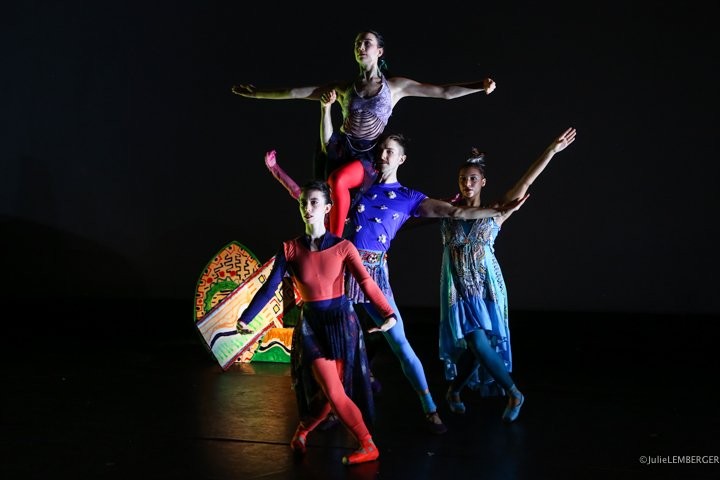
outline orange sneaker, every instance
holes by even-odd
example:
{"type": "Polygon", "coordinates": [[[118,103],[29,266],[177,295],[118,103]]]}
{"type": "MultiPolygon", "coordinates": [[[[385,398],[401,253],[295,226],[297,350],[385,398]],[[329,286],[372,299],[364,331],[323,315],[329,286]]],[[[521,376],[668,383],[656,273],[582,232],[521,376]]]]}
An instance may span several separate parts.
{"type": "Polygon", "coordinates": [[[295,453],[302,454],[306,454],[306,440],[309,430],[303,429],[302,425],[298,425],[294,435],[290,443],[291,448],[293,449],[295,453]]]}
{"type": "Polygon", "coordinates": [[[349,455],[343,457],[342,462],[346,465],[350,465],[368,462],[376,460],[379,458],[379,451],[375,445],[371,438],[362,442],[362,447],[349,455]]]}

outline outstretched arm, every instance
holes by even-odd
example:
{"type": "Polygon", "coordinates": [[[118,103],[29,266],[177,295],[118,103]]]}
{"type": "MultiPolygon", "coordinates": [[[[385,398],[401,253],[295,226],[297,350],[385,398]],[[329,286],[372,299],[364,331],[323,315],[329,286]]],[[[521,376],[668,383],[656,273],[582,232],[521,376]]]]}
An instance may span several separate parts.
{"type": "Polygon", "coordinates": [[[277,89],[261,89],[249,84],[232,85],[231,91],[235,94],[244,97],[250,98],[279,100],[296,99],[320,100],[323,94],[338,87],[335,85],[329,85],[285,88],[277,89]]]}
{"type": "Polygon", "coordinates": [[[440,85],[419,82],[405,77],[393,77],[388,80],[391,86],[393,94],[393,98],[395,102],[404,97],[419,97],[430,98],[453,99],[483,91],[488,94],[495,90],[496,86],[495,82],[491,78],[486,78],[481,81],[462,83],[456,83],[440,85]]]}
{"type": "Polygon", "coordinates": [[[519,208],[526,200],[528,196],[522,196],[492,207],[476,207],[461,205],[455,205],[438,199],[427,198],[420,203],[417,213],[419,217],[432,218],[451,218],[468,220],[500,216],[509,211],[519,208]]]}
{"type": "Polygon", "coordinates": [[[287,269],[287,262],[282,248],[276,253],[274,263],[268,278],[262,286],[256,292],[249,303],[240,315],[237,321],[237,328],[240,334],[250,334],[255,332],[248,328],[248,324],[259,314],[264,307],[273,297],[287,269]]]}
{"type": "Polygon", "coordinates": [[[321,118],[320,131],[321,143],[323,152],[326,152],[326,147],[333,133],[333,128],[331,112],[331,105],[337,100],[337,94],[335,90],[331,90],[321,96],[320,102],[321,104],[321,118]]]}
{"type": "MultiPolygon", "coordinates": [[[[568,147],[576,139],[576,129],[570,127],[553,141],[533,163],[515,185],[504,194],[502,201],[505,203],[514,199],[526,196],[529,188],[550,162],[554,155],[568,147]]],[[[501,223],[509,217],[517,208],[506,211],[496,222],[501,223]]]]}

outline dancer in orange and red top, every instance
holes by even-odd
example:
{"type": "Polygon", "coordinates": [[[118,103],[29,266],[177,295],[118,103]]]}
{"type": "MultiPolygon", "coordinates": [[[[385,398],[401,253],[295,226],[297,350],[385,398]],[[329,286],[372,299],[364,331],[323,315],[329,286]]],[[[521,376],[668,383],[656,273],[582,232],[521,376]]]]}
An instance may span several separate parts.
{"type": "MultiPolygon", "coordinates": [[[[292,384],[296,394],[300,421],[290,446],[298,453],[305,453],[307,436],[332,410],[357,439],[360,445],[358,450],[343,458],[344,464],[355,464],[375,460],[380,455],[366,424],[372,422],[374,406],[362,329],[352,304],[343,293],[346,268],[386,320],[378,327],[369,329],[367,333],[387,331],[396,324],[396,316],[380,289],[364,268],[356,247],[350,241],[337,237],[325,229],[325,216],[331,211],[330,189],[326,182],[312,181],[302,188],[299,198],[300,212],[305,223],[305,234],[283,243],[268,279],[238,319],[238,327],[244,330],[274,294],[285,273],[289,273],[303,300],[302,315],[293,332],[291,359],[292,384]]],[[[273,151],[266,154],[266,158],[275,155],[273,151]]]]}

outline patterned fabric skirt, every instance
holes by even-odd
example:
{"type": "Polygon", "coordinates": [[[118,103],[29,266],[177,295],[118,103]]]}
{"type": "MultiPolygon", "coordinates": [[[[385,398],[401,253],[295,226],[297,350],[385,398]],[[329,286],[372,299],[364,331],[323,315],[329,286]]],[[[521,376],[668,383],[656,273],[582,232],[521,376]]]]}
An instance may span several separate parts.
{"type": "MultiPolygon", "coordinates": [[[[493,302],[479,297],[472,297],[465,299],[460,299],[449,308],[449,314],[462,334],[462,340],[450,340],[448,335],[444,335],[441,326],[441,349],[446,357],[453,356],[456,362],[466,347],[464,336],[473,331],[482,331],[487,337],[490,344],[502,360],[508,372],[512,372],[512,355],[510,341],[510,334],[507,322],[507,318],[500,314],[503,309],[493,302]],[[452,341],[452,347],[446,347],[452,341]]],[[[467,383],[467,387],[478,392],[482,397],[503,396],[507,394],[502,387],[483,366],[479,365],[467,383]]]]}
{"type": "MultiPolygon", "coordinates": [[[[387,263],[387,252],[370,250],[358,249],[362,262],[370,276],[375,282],[383,293],[389,299],[394,297],[389,282],[389,273],[387,263]]],[[[354,303],[369,303],[354,277],[348,272],[346,275],[345,292],[347,297],[354,303]]]]}
{"type": "MultiPolygon", "coordinates": [[[[445,250],[441,267],[440,292],[439,352],[441,360],[455,363],[467,347],[464,335],[477,330],[484,331],[491,345],[500,357],[508,372],[512,372],[513,364],[511,347],[507,298],[502,277],[488,276],[488,282],[493,294],[489,294],[488,288],[483,289],[479,294],[469,294],[463,295],[456,289],[447,250],[445,250]]],[[[468,383],[468,387],[479,392],[483,396],[504,395],[504,390],[481,365],[468,383]]]]}
{"type": "Polygon", "coordinates": [[[344,367],[342,381],[346,394],[351,398],[361,411],[367,424],[372,423],[374,418],[374,405],[369,374],[370,373],[363,334],[357,315],[347,297],[343,296],[330,301],[318,302],[305,302],[302,307],[301,317],[294,329],[291,354],[291,367],[292,385],[295,392],[300,419],[317,418],[318,412],[327,400],[312,372],[312,361],[321,358],[342,361],[344,367]]]}

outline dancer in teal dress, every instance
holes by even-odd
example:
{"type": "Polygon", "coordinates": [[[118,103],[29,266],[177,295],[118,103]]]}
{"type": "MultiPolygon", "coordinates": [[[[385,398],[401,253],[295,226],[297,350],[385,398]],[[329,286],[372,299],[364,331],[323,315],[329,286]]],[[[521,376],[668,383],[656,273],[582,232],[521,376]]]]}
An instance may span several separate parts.
{"type": "MultiPolygon", "coordinates": [[[[446,375],[451,382],[446,396],[451,412],[459,414],[465,413],[465,406],[459,395],[477,370],[482,385],[481,395],[508,394],[508,402],[502,416],[503,421],[511,422],[517,419],[525,399],[510,376],[512,369],[507,292],[501,269],[494,252],[494,242],[503,224],[519,206],[498,216],[473,220],[442,219],[441,234],[444,248],[442,257],[439,342],[440,358],[446,364],[446,375]]],[[[500,203],[505,203],[513,199],[525,197],[530,186],[549,163],[555,154],[563,150],[575,140],[576,130],[570,127],[552,142],[512,188],[505,193],[500,203]]],[[[460,192],[458,204],[481,207],[480,193],[486,183],[484,156],[474,149],[473,156],[460,167],[458,181],[460,192]]]]}
{"type": "MultiPolygon", "coordinates": [[[[463,342],[465,332],[481,329],[487,333],[490,344],[500,357],[507,371],[512,372],[512,358],[508,317],[508,305],[505,284],[500,267],[494,252],[494,242],[501,228],[497,223],[486,218],[476,221],[456,221],[444,220],[441,224],[441,233],[444,246],[441,271],[441,319],[448,319],[440,325],[445,329],[441,334],[441,358],[446,362],[446,372],[452,379],[456,370],[455,361],[465,350],[463,342]]],[[[479,392],[481,396],[492,396],[505,395],[504,391],[484,367],[477,362],[466,385],[479,392]]],[[[474,360],[472,355],[467,357],[474,360]]]]}

